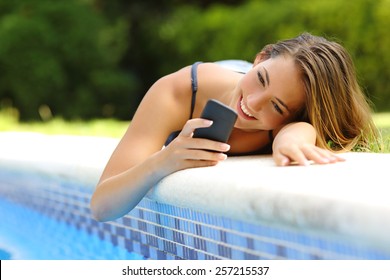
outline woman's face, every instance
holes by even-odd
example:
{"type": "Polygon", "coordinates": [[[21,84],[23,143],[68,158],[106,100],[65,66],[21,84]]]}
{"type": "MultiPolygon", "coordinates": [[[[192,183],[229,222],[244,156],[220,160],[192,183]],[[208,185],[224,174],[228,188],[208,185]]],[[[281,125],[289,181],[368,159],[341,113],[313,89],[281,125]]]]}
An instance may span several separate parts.
{"type": "Polygon", "coordinates": [[[304,88],[299,71],[292,58],[280,55],[280,56],[258,62],[256,61],[253,68],[241,79],[236,89],[236,97],[234,101],[234,105],[238,115],[235,127],[241,129],[250,131],[253,130],[269,130],[274,129],[293,120],[296,113],[304,106],[305,100],[304,88]]]}

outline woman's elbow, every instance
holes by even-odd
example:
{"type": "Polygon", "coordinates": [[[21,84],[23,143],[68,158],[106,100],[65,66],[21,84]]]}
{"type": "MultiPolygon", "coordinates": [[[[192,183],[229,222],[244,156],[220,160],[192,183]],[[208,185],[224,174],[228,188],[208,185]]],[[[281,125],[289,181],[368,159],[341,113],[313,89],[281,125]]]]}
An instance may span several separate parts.
{"type": "Polygon", "coordinates": [[[92,196],[90,204],[90,208],[92,217],[97,221],[102,222],[104,222],[108,220],[105,214],[106,210],[105,212],[103,208],[97,201],[97,200],[96,196],[92,196]]]}
{"type": "Polygon", "coordinates": [[[110,203],[108,203],[103,199],[102,198],[102,194],[97,191],[95,191],[95,192],[92,196],[90,203],[90,209],[92,217],[97,221],[102,222],[104,222],[112,220],[116,218],[116,217],[112,215],[112,212],[110,208],[110,203]]]}
{"type": "Polygon", "coordinates": [[[105,198],[101,192],[100,194],[95,192],[91,198],[90,207],[91,214],[92,216],[96,221],[103,222],[111,221],[121,217],[131,210],[127,209],[122,209],[120,206],[120,202],[114,202],[111,200],[105,198]]]}

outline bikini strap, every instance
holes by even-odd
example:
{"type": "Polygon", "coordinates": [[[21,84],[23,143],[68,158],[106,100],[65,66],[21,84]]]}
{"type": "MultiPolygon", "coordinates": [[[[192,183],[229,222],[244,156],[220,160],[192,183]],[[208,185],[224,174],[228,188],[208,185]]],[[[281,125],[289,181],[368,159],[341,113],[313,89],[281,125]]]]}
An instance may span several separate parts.
{"type": "Polygon", "coordinates": [[[198,89],[197,72],[198,65],[202,63],[203,62],[195,62],[191,67],[191,83],[192,93],[191,106],[190,119],[192,119],[195,106],[196,98],[196,94],[198,89]]]}

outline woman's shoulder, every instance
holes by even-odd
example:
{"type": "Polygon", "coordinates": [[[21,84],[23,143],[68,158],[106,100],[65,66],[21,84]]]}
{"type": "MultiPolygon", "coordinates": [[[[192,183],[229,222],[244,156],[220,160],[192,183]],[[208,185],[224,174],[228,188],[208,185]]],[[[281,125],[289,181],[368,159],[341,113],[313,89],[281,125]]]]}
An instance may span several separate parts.
{"type": "Polygon", "coordinates": [[[211,98],[217,98],[213,95],[219,95],[223,92],[229,91],[236,86],[237,82],[241,79],[243,74],[232,70],[217,63],[212,62],[202,63],[202,64],[198,66],[197,73],[198,88],[200,93],[204,93],[206,97],[207,96],[211,98]]]}
{"type": "Polygon", "coordinates": [[[222,61],[208,62],[196,62],[190,65],[185,66],[177,71],[170,74],[159,79],[168,81],[174,85],[179,86],[188,86],[188,81],[193,78],[194,75],[198,76],[203,77],[208,80],[234,76],[240,76],[245,73],[249,71],[252,67],[252,63],[242,60],[220,60],[222,61]]]}
{"type": "Polygon", "coordinates": [[[200,64],[199,68],[205,69],[203,70],[206,71],[219,71],[223,73],[237,73],[244,74],[246,73],[252,68],[253,64],[249,62],[242,60],[219,60],[221,61],[209,62],[205,62],[200,64]]]}
{"type": "Polygon", "coordinates": [[[253,67],[253,63],[243,60],[232,59],[230,60],[223,60],[214,62],[214,64],[218,65],[226,69],[239,73],[246,73],[253,67]]]}
{"type": "Polygon", "coordinates": [[[166,89],[164,95],[169,94],[176,99],[186,102],[186,99],[191,96],[192,88],[193,84],[196,83],[196,87],[201,93],[203,90],[208,91],[226,86],[240,78],[242,74],[238,72],[233,71],[230,69],[213,62],[203,62],[198,64],[193,69],[194,64],[186,66],[176,71],[159,79],[155,84],[161,89],[166,89]]]}

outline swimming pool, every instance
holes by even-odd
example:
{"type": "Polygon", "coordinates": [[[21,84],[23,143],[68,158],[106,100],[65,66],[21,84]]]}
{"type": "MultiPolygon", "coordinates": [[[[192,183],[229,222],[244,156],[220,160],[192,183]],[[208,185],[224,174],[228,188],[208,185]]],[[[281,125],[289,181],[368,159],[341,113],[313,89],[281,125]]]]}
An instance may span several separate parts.
{"type": "MultiPolygon", "coordinates": [[[[263,189],[260,196],[253,200],[246,196],[247,191],[251,197],[258,195],[255,189],[246,190],[240,184],[250,187],[249,173],[241,172],[247,179],[232,181],[237,175],[232,172],[238,164],[247,171],[252,165],[270,172],[267,168],[273,161],[268,158],[254,157],[231,159],[223,166],[213,169],[207,168],[182,172],[166,178],[132,211],[122,218],[108,223],[99,223],[90,218],[89,201],[97,179],[106,160],[116,143],[116,139],[104,139],[15,134],[0,134],[1,153],[0,160],[0,257],[4,259],[207,259],[390,259],[388,227],[383,222],[381,234],[376,231],[377,221],[389,218],[388,200],[379,194],[371,205],[369,197],[364,205],[355,205],[364,194],[363,189],[358,197],[359,188],[346,199],[332,199],[331,185],[320,197],[314,190],[305,189],[305,194],[293,192],[291,187],[286,194],[291,200],[279,195],[280,186],[274,184],[272,191],[263,189]],[[219,178],[225,177],[223,184],[208,182],[211,175],[219,178]],[[282,213],[277,203],[289,210],[282,213]],[[377,219],[368,220],[369,215],[376,215],[377,219]],[[347,226],[334,222],[348,221],[347,226]],[[223,190],[230,192],[224,198],[223,190]],[[269,203],[272,195],[274,204],[269,203]],[[232,204],[230,199],[235,199],[236,203],[232,204]],[[292,200],[297,205],[291,206],[292,200]],[[323,216],[325,210],[329,214],[323,216]],[[12,149],[11,144],[17,147],[12,149]]],[[[288,178],[290,172],[298,173],[303,167],[293,167],[289,169],[276,169],[288,178]]],[[[310,172],[323,172],[318,168],[325,168],[328,175],[335,167],[313,167],[310,172]]],[[[338,193],[342,195],[346,190],[339,188],[338,193]]]]}

